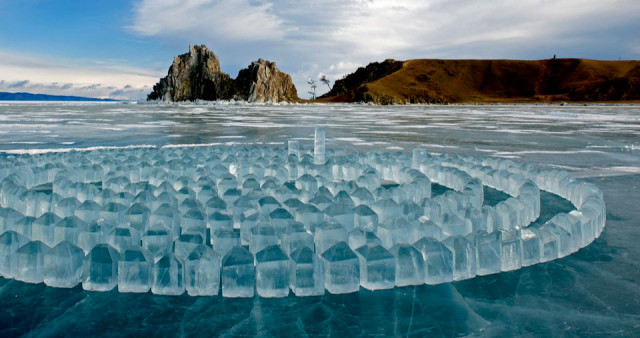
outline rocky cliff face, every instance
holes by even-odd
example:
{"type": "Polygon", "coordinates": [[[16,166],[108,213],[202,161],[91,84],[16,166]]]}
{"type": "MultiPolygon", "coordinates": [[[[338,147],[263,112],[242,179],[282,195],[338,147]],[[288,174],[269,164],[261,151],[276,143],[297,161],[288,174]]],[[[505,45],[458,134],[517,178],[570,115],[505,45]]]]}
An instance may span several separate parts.
{"type": "Polygon", "coordinates": [[[174,102],[182,101],[205,100],[227,100],[231,99],[246,100],[250,102],[283,101],[293,101],[297,99],[297,91],[289,75],[279,71],[275,64],[261,59],[253,63],[247,68],[240,71],[236,80],[232,79],[229,75],[221,71],[218,56],[202,44],[201,46],[190,46],[188,53],[177,56],[168,71],[168,75],[159,81],[148,96],[147,100],[158,100],[174,102]]]}
{"type": "Polygon", "coordinates": [[[188,53],[175,57],[166,77],[161,79],[154,87],[153,92],[149,94],[148,100],[181,101],[185,101],[199,99],[207,100],[228,99],[234,94],[233,81],[229,75],[221,71],[218,56],[205,46],[201,46],[190,46],[188,53]]]}
{"type": "Polygon", "coordinates": [[[246,100],[250,102],[260,102],[271,101],[275,102],[284,101],[293,101],[297,99],[297,92],[292,80],[288,74],[279,71],[276,66],[275,62],[271,62],[261,59],[253,62],[245,69],[241,70],[235,80],[236,92],[235,98],[241,100],[246,100]]]}

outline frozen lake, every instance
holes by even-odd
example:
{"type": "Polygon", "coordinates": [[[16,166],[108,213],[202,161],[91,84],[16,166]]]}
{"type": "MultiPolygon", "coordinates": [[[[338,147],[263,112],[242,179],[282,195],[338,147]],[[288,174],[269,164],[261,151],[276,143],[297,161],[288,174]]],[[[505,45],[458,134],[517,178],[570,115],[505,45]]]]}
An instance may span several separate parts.
{"type": "Polygon", "coordinates": [[[295,138],[308,147],[313,141],[314,126],[321,125],[327,130],[327,148],[410,152],[413,148],[423,147],[434,153],[474,154],[509,158],[550,168],[560,168],[601,187],[607,206],[607,224],[602,235],[589,246],[568,257],[515,271],[433,286],[406,287],[371,292],[363,289],[358,293],[305,298],[263,299],[225,299],[221,297],[174,297],[130,294],[86,292],[79,286],[73,289],[57,289],[0,278],[0,335],[87,335],[99,332],[120,336],[121,332],[146,335],[179,332],[186,335],[224,333],[242,335],[420,335],[574,335],[629,336],[640,331],[640,251],[638,247],[640,211],[636,204],[640,196],[640,106],[406,106],[320,105],[159,105],[108,103],[0,103],[0,153],[37,153],[78,148],[207,144],[238,144],[247,143],[280,144],[295,138]]]}

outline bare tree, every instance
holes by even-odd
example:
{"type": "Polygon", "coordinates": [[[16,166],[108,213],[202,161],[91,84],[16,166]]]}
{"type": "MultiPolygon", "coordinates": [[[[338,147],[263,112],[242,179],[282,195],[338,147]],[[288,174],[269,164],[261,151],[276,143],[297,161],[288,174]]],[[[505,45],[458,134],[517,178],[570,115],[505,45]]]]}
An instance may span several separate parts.
{"type": "Polygon", "coordinates": [[[327,76],[323,74],[320,79],[320,81],[328,86],[329,90],[331,90],[330,80],[329,80],[325,77],[327,76]]]}
{"type": "Polygon", "coordinates": [[[317,87],[316,82],[314,79],[310,79],[306,82],[310,85],[311,90],[307,92],[312,96],[312,99],[315,99],[316,97],[316,89],[317,87]]]}

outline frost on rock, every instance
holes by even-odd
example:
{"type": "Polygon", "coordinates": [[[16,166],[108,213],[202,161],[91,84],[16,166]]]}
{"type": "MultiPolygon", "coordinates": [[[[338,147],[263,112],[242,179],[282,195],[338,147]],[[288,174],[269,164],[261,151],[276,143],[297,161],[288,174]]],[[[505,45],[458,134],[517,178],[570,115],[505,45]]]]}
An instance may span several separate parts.
{"type": "Polygon", "coordinates": [[[290,291],[298,297],[359,291],[360,287],[374,290],[411,285],[444,283],[521,268],[567,256],[592,242],[602,231],[607,218],[602,193],[595,185],[577,180],[560,170],[544,170],[510,160],[456,155],[433,155],[417,148],[410,154],[332,150],[326,146],[326,130],[320,127],[315,130],[314,143],[291,139],[284,147],[256,145],[111,149],[33,155],[7,156],[0,164],[0,274],[5,278],[70,288],[81,282],[84,289],[97,291],[146,292],[174,295],[244,297],[286,297],[290,291]],[[573,203],[573,211],[553,215],[541,202],[540,193],[553,193],[573,203]],[[502,192],[503,199],[488,204],[484,197],[494,189],[502,192]]]}

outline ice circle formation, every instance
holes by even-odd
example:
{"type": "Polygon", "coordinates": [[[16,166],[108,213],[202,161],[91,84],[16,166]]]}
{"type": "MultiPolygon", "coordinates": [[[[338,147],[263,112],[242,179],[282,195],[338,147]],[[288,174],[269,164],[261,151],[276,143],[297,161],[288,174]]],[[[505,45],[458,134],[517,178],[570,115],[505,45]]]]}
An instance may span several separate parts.
{"type": "Polygon", "coordinates": [[[0,274],[6,278],[68,289],[79,284],[88,291],[150,292],[163,295],[221,295],[225,297],[266,297],[307,296],[356,292],[360,287],[375,290],[412,285],[444,283],[513,270],[567,256],[592,242],[603,230],[606,214],[602,193],[595,185],[572,178],[566,171],[544,169],[506,159],[459,155],[430,154],[420,147],[409,153],[363,152],[325,149],[325,129],[317,128],[313,145],[295,139],[282,146],[253,145],[127,148],[14,155],[4,155],[0,165],[0,274]],[[541,223],[541,190],[555,194],[574,204],[571,211],[558,213],[541,223]],[[485,190],[501,191],[505,198],[492,205],[485,202],[485,190]]]}

